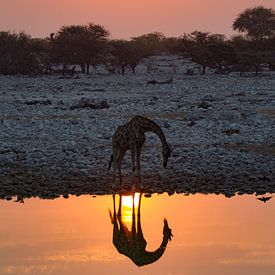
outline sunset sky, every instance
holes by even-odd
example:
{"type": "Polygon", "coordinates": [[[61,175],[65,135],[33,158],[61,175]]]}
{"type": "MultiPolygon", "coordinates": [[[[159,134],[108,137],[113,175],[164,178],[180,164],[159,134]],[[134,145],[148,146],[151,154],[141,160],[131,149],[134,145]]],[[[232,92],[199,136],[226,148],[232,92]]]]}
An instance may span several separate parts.
{"type": "Polygon", "coordinates": [[[259,5],[275,9],[275,0],[166,0],[57,0],[0,0],[0,30],[21,31],[25,31],[35,37],[48,37],[50,33],[55,32],[63,25],[80,24],[85,24],[91,22],[105,26],[111,33],[113,38],[128,38],[150,32],[157,31],[164,33],[167,36],[176,36],[196,30],[204,31],[208,31],[212,33],[223,33],[229,36],[235,33],[231,29],[232,23],[238,14],[245,9],[259,5]]]}

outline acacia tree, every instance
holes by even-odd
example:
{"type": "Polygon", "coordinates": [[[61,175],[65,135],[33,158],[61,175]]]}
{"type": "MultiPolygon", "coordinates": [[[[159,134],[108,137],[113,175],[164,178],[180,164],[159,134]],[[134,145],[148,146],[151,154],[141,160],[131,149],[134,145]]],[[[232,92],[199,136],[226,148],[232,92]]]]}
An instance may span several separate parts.
{"type": "Polygon", "coordinates": [[[19,33],[19,34],[7,32],[0,32],[0,74],[29,74],[37,71],[39,66],[38,59],[37,61],[36,56],[34,53],[34,48],[35,44],[34,43],[30,36],[23,32],[19,33]]]}
{"type": "Polygon", "coordinates": [[[111,67],[113,67],[113,73],[118,67],[118,69],[124,76],[128,63],[129,49],[128,44],[129,46],[129,42],[126,40],[113,40],[110,42],[111,48],[110,50],[111,56],[108,61],[109,62],[111,67]]]}
{"type": "Polygon", "coordinates": [[[188,38],[190,42],[189,44],[189,48],[187,49],[191,56],[193,62],[200,64],[202,67],[202,74],[205,74],[206,68],[208,64],[208,58],[209,60],[207,48],[208,40],[209,33],[205,32],[200,32],[194,31],[196,32],[191,33],[188,38]]]}
{"type": "Polygon", "coordinates": [[[50,69],[53,62],[51,54],[51,40],[48,38],[33,38],[31,39],[32,49],[32,54],[37,61],[37,62],[39,65],[39,71],[42,72],[48,72],[50,69]]]}
{"type": "Polygon", "coordinates": [[[64,67],[67,64],[79,64],[83,72],[89,73],[90,66],[97,64],[98,60],[105,52],[107,43],[107,39],[110,33],[103,26],[97,25],[91,23],[87,25],[80,25],[64,26],[59,30],[57,34],[51,36],[52,44],[52,52],[55,59],[59,62],[63,63],[64,67]]]}
{"type": "Polygon", "coordinates": [[[133,74],[135,73],[135,69],[142,59],[146,57],[145,48],[144,50],[144,45],[138,41],[132,40],[128,42],[128,58],[127,62],[133,74]]]}
{"type": "Polygon", "coordinates": [[[165,37],[162,33],[158,32],[152,32],[154,33],[150,33],[142,35],[137,37],[134,37],[130,40],[136,43],[135,44],[137,47],[138,45],[140,52],[141,50],[144,57],[148,57],[153,55],[160,54],[164,49],[164,43],[165,37]]]}
{"type": "Polygon", "coordinates": [[[228,46],[226,44],[225,40],[225,36],[220,34],[211,34],[206,32],[195,31],[190,34],[186,34],[182,36],[180,46],[181,51],[186,55],[187,54],[191,56],[193,62],[200,64],[202,67],[202,74],[205,74],[206,68],[209,67],[217,69],[221,74],[223,70],[229,63],[230,54],[233,54],[233,50],[228,46]]]}
{"type": "Polygon", "coordinates": [[[114,40],[110,42],[111,48],[110,52],[111,56],[108,61],[109,61],[109,65],[114,68],[119,68],[120,72],[123,74],[125,74],[127,68],[130,68],[133,74],[135,73],[135,70],[137,66],[144,57],[146,57],[146,53],[147,53],[146,49],[144,49],[144,45],[139,41],[133,40],[129,41],[125,40],[114,40]]]}
{"type": "Polygon", "coordinates": [[[229,44],[225,42],[215,42],[217,43],[210,44],[208,45],[207,50],[207,58],[208,56],[207,66],[211,68],[215,69],[215,73],[220,74],[226,74],[230,72],[231,70],[231,66],[237,63],[238,61],[238,57],[237,52],[234,47],[229,44]]]}
{"type": "Polygon", "coordinates": [[[246,37],[240,36],[236,36],[231,39],[231,45],[233,45],[238,52],[239,60],[238,64],[236,64],[236,67],[241,73],[247,71],[253,71],[257,74],[260,72],[263,64],[269,65],[270,69],[272,69],[272,65],[274,61],[275,53],[275,11],[271,9],[265,8],[261,6],[245,10],[244,12],[240,14],[233,24],[233,29],[246,34],[246,37]]]}
{"type": "Polygon", "coordinates": [[[180,49],[181,39],[176,37],[167,37],[162,40],[163,47],[166,52],[173,54],[178,54],[180,53],[180,49]]]}
{"type": "Polygon", "coordinates": [[[251,39],[255,41],[260,41],[264,39],[264,38],[268,38],[275,34],[275,10],[261,6],[258,6],[253,8],[247,9],[239,15],[233,23],[233,29],[237,31],[245,34],[251,39]]]}

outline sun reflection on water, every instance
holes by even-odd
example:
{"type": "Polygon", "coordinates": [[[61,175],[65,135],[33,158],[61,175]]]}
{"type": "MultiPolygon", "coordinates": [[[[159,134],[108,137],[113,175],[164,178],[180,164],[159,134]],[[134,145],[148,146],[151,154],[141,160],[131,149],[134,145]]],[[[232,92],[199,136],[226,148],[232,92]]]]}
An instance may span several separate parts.
{"type": "Polygon", "coordinates": [[[122,210],[121,208],[122,214],[121,212],[122,217],[122,221],[129,224],[132,223],[133,213],[133,206],[134,208],[134,212],[135,214],[139,204],[140,193],[135,193],[134,195],[122,196],[122,210]]]}
{"type": "MultiPolygon", "coordinates": [[[[61,198],[53,200],[27,199],[24,204],[0,200],[0,274],[10,274],[14,275],[26,273],[44,275],[48,274],[57,275],[64,274],[71,275],[78,274],[81,269],[81,275],[100,274],[154,274],[182,274],[183,269],[188,274],[216,275],[221,274],[274,274],[275,258],[275,241],[274,237],[275,225],[274,215],[275,207],[273,198],[265,203],[259,200],[253,195],[235,196],[229,199],[219,195],[204,195],[200,194],[187,196],[179,195],[170,196],[163,194],[159,196],[153,196],[149,199],[142,198],[141,211],[142,229],[147,242],[147,251],[154,251],[158,248],[163,237],[163,218],[167,217],[175,235],[174,239],[168,245],[164,256],[156,263],[147,265],[138,270],[130,260],[124,260],[126,255],[119,252],[112,242],[114,234],[114,227],[106,211],[114,207],[112,196],[72,196],[68,199],[61,198]],[[44,266],[50,268],[45,271],[44,266]]],[[[124,218],[130,213],[130,221],[133,202],[131,196],[123,196],[123,210],[131,212],[123,212],[124,218]]],[[[136,214],[138,211],[138,198],[142,196],[136,193],[134,202],[136,214]]],[[[115,196],[116,214],[119,208],[119,195],[115,196]]],[[[127,226],[131,232],[131,223],[126,222],[127,226]]],[[[119,215],[116,220],[119,227],[119,215]]],[[[265,194],[265,197],[274,195],[265,194]]]]}
{"type": "MultiPolygon", "coordinates": [[[[133,207],[133,196],[131,195],[127,195],[129,196],[122,196],[122,206],[125,207],[132,209],[133,207]]],[[[135,193],[134,196],[134,202],[135,210],[138,206],[139,198],[140,197],[140,193],[135,193]]]]}

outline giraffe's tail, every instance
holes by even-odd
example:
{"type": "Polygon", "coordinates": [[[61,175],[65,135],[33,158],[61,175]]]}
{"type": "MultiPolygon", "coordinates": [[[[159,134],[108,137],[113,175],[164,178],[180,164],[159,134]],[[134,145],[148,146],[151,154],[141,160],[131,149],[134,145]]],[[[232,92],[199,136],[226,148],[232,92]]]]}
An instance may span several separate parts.
{"type": "Polygon", "coordinates": [[[113,154],[112,154],[109,162],[108,169],[109,170],[110,170],[112,163],[114,159],[113,154]]]}

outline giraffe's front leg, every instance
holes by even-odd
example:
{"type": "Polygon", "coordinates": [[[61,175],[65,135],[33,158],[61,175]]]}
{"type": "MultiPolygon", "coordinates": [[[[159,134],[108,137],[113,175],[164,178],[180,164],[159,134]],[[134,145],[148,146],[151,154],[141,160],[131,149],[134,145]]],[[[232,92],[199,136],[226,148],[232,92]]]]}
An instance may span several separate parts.
{"type": "Polygon", "coordinates": [[[135,151],[135,147],[133,147],[135,146],[131,147],[131,154],[132,170],[132,182],[133,186],[135,182],[135,169],[136,171],[135,158],[136,153],[135,151]]]}
{"type": "Polygon", "coordinates": [[[114,160],[113,169],[113,185],[115,185],[116,176],[117,166],[116,160],[114,160]]]}
{"type": "Polygon", "coordinates": [[[121,164],[120,162],[118,166],[119,176],[119,182],[121,186],[122,183],[122,179],[121,168],[121,164]]]}
{"type": "Polygon", "coordinates": [[[122,180],[121,165],[122,161],[124,156],[126,152],[126,149],[120,149],[117,162],[118,169],[119,175],[120,184],[122,184],[122,180]]]}
{"type": "Polygon", "coordinates": [[[138,181],[139,187],[141,182],[140,167],[140,161],[141,149],[142,149],[141,147],[137,147],[137,152],[136,159],[137,165],[138,181]]]}
{"type": "Polygon", "coordinates": [[[113,185],[115,186],[116,173],[117,169],[117,161],[118,153],[118,149],[117,147],[113,147],[113,185]]]}
{"type": "Polygon", "coordinates": [[[121,214],[122,210],[121,212],[122,204],[122,195],[119,195],[119,201],[118,214],[118,215],[121,220],[121,214]]]}

